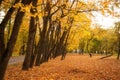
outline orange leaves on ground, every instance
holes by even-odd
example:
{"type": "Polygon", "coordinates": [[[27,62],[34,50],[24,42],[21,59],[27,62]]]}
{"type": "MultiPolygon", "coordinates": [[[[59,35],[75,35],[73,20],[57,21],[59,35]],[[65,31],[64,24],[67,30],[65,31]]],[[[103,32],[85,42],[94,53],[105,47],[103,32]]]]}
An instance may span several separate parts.
{"type": "Polygon", "coordinates": [[[51,60],[47,63],[45,63],[41,65],[38,67],[33,67],[35,68],[28,70],[30,71],[22,71],[21,68],[21,64],[17,65],[10,66],[8,67],[6,75],[5,80],[116,80],[120,79],[120,61],[115,59],[114,57],[107,58],[107,59],[100,60],[98,59],[102,56],[94,56],[91,58],[90,59],[88,55],[82,55],[82,56],[75,54],[68,54],[65,60],[60,61],[60,57],[55,59],[56,60],[51,60]]]}

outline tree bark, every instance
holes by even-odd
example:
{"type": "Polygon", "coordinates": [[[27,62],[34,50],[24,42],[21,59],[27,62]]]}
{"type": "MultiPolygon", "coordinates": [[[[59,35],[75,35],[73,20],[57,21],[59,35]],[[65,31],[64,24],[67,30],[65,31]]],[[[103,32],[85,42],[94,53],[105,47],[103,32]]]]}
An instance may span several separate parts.
{"type": "MultiPolygon", "coordinates": [[[[14,6],[13,8],[12,6],[8,11],[1,23],[0,26],[0,60],[1,62],[1,57],[2,57],[5,50],[5,46],[4,37],[4,31],[6,26],[12,15],[15,10],[14,6]]],[[[15,0],[15,3],[14,4],[18,3],[20,0],[15,0]]],[[[3,0],[1,0],[1,1],[2,1],[3,0]]]]}
{"type": "Polygon", "coordinates": [[[28,70],[30,65],[30,60],[31,56],[33,53],[33,49],[35,36],[36,32],[35,19],[34,17],[31,17],[29,30],[29,34],[28,39],[26,53],[25,58],[23,64],[22,70],[28,70]]]}
{"type": "Polygon", "coordinates": [[[39,45],[39,47],[40,45],[39,50],[41,52],[37,53],[37,57],[36,60],[35,65],[38,66],[42,63],[44,62],[46,55],[45,51],[46,49],[46,44],[45,46],[46,42],[46,38],[45,40],[47,33],[48,22],[50,17],[51,12],[50,14],[51,8],[49,0],[47,0],[46,4],[44,6],[44,13],[45,15],[43,17],[43,28],[40,34],[40,38],[39,45]]]}
{"type": "Polygon", "coordinates": [[[3,0],[0,0],[0,7],[1,5],[3,0]]]}
{"type": "MultiPolygon", "coordinates": [[[[44,16],[43,19],[43,29],[40,35],[40,40],[39,47],[40,45],[39,50],[40,51],[37,56],[35,65],[38,66],[40,65],[41,61],[41,54],[43,54],[44,50],[43,52],[44,49],[45,37],[47,29],[48,20],[48,16],[44,16]]],[[[43,58],[43,57],[42,56],[42,58],[43,58]]]]}
{"type": "MultiPolygon", "coordinates": [[[[28,70],[30,66],[31,56],[33,53],[34,44],[35,36],[37,28],[37,26],[35,22],[35,19],[38,17],[31,17],[29,31],[28,40],[27,44],[27,48],[25,58],[23,64],[22,70],[28,70]]],[[[36,8],[32,8],[31,7],[31,12],[33,15],[37,12],[36,8]]],[[[36,7],[37,4],[37,0],[33,0],[32,3],[34,7],[36,7]]],[[[33,57],[32,58],[33,60],[33,57]]]]}
{"type": "Polygon", "coordinates": [[[25,43],[23,43],[20,49],[19,54],[20,55],[24,55],[26,51],[25,50],[25,43]]]}
{"type": "Polygon", "coordinates": [[[118,53],[117,58],[119,61],[120,51],[120,33],[118,36],[119,45],[118,43],[118,53]]]}
{"type": "MultiPolygon", "coordinates": [[[[23,17],[25,13],[26,12],[21,12],[20,9],[20,7],[15,18],[14,24],[13,27],[12,33],[9,40],[7,44],[7,46],[1,59],[0,64],[0,80],[4,80],[5,73],[7,68],[8,62],[10,58],[12,55],[13,49],[15,45],[17,38],[18,33],[20,28],[20,23],[21,25],[23,17]]],[[[30,4],[30,0],[26,1],[28,0],[23,0],[22,2],[24,5],[29,4],[30,4]]]]}
{"type": "Polygon", "coordinates": [[[22,21],[23,15],[24,17],[24,12],[20,12],[20,10],[19,10],[16,16],[15,23],[14,24],[12,33],[9,41],[7,45],[7,48],[6,48],[1,60],[0,65],[0,80],[3,80],[4,76],[7,66],[9,60],[12,55],[13,49],[15,45],[15,43],[17,39],[18,32],[20,27],[20,25],[22,21]]]}

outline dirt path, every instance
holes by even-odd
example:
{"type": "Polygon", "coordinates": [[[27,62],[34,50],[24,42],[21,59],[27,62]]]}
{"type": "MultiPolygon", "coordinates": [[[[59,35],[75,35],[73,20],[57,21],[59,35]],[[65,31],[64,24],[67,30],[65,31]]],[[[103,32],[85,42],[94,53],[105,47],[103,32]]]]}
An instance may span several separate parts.
{"type": "Polygon", "coordinates": [[[28,70],[30,71],[22,71],[21,69],[21,65],[19,65],[9,66],[7,70],[6,76],[6,80],[120,80],[120,60],[117,60],[113,58],[101,59],[103,60],[98,59],[102,56],[93,56],[93,58],[89,58],[89,56],[82,56],[78,55],[74,54],[76,55],[67,55],[66,59],[62,61],[61,62],[60,57],[56,58],[55,60],[51,60],[47,63],[45,63],[41,65],[38,67],[33,67],[35,68],[28,70]]]}
{"type": "Polygon", "coordinates": [[[9,61],[8,65],[15,64],[23,62],[24,58],[24,56],[19,56],[15,57],[11,57],[9,61]]]}

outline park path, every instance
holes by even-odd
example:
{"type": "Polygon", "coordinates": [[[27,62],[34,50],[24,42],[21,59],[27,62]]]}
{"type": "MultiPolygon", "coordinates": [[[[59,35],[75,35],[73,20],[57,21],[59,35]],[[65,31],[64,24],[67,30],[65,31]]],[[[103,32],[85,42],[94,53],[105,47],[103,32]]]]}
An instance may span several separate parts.
{"type": "Polygon", "coordinates": [[[26,56],[14,56],[16,57],[11,57],[8,64],[9,65],[20,63],[24,61],[24,57],[26,56]]]}

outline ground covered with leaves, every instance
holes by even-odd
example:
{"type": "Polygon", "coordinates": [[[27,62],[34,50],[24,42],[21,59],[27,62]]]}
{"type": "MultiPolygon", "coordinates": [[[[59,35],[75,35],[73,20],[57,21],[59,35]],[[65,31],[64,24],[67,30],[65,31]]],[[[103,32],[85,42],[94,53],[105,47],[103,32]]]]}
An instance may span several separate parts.
{"type": "Polygon", "coordinates": [[[12,65],[8,66],[7,72],[6,73],[5,80],[120,80],[120,60],[117,60],[113,57],[108,58],[104,59],[98,59],[102,56],[94,56],[91,58],[87,55],[69,54],[68,54],[65,59],[61,61],[59,57],[46,63],[44,63],[38,67],[35,67],[31,69],[28,71],[22,71],[21,68],[21,64],[12,65]]]}

